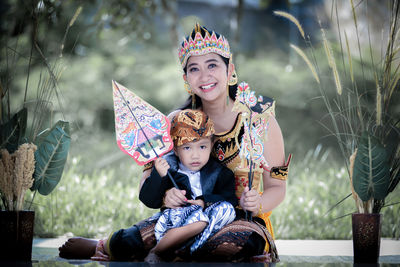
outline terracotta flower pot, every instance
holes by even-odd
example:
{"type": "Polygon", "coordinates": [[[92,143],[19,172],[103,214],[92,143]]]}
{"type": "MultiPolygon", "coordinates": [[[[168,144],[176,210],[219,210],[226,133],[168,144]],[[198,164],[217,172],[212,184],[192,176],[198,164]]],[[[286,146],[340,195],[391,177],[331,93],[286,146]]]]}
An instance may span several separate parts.
{"type": "Polygon", "coordinates": [[[32,249],[33,234],[34,224],[34,219],[35,211],[0,211],[0,235],[1,239],[0,244],[0,260],[12,260],[31,261],[32,249]]]}
{"type": "Polygon", "coordinates": [[[352,216],[353,245],[354,259],[354,263],[378,263],[379,253],[380,253],[381,231],[381,214],[373,214],[354,213],[352,216]]]}

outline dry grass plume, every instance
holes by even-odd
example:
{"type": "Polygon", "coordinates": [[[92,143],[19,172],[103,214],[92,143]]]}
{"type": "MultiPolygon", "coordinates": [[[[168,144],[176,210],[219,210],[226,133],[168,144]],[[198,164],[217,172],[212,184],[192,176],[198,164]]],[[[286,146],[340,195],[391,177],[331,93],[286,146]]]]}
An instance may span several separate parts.
{"type": "Polygon", "coordinates": [[[311,71],[315,79],[319,84],[320,82],[320,81],[317,73],[313,65],[306,55],[301,49],[296,46],[292,44],[290,44],[290,47],[294,49],[303,59],[304,60],[311,71]]]}
{"type": "Polygon", "coordinates": [[[37,148],[35,144],[22,144],[11,156],[8,151],[4,149],[1,150],[0,171],[0,191],[5,209],[8,210],[22,210],[26,191],[32,186],[34,180],[33,175],[35,167],[34,153],[37,148]]]}
{"type": "Polygon", "coordinates": [[[14,164],[12,156],[11,156],[7,150],[3,149],[1,150],[0,173],[0,190],[3,203],[4,206],[6,210],[12,210],[13,208],[13,176],[14,164]]]}
{"type": "Polygon", "coordinates": [[[326,36],[324,29],[321,28],[323,40],[324,49],[328,60],[328,63],[330,67],[332,70],[335,82],[337,92],[340,96],[342,93],[342,86],[340,80],[339,73],[337,69],[335,59],[329,42],[326,36]]]}
{"type": "Polygon", "coordinates": [[[289,20],[293,23],[295,24],[303,38],[304,40],[305,38],[305,34],[303,29],[301,25],[297,19],[292,15],[288,13],[281,11],[274,11],[274,14],[288,19],[289,20]]]}

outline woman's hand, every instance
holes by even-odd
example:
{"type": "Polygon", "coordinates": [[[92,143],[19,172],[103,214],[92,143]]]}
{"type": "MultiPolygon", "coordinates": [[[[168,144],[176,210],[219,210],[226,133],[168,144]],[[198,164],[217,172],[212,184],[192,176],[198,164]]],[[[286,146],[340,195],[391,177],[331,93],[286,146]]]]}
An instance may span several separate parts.
{"type": "Polygon", "coordinates": [[[202,199],[198,199],[196,200],[187,200],[187,202],[193,205],[198,205],[202,207],[203,209],[205,205],[205,204],[203,200],[202,199]]]}
{"type": "Polygon", "coordinates": [[[258,215],[260,207],[261,201],[261,197],[259,193],[254,189],[250,190],[249,189],[248,187],[245,187],[240,199],[240,205],[242,208],[244,210],[252,212],[253,217],[254,216],[258,215]]]}
{"type": "Polygon", "coordinates": [[[168,170],[170,167],[170,166],[167,161],[163,158],[159,157],[154,161],[155,167],[157,171],[161,178],[167,175],[168,170]]]}
{"type": "Polygon", "coordinates": [[[186,191],[184,190],[180,190],[176,188],[172,188],[167,191],[166,191],[164,199],[164,205],[168,208],[176,208],[184,206],[187,202],[188,201],[185,195],[186,193],[186,191]]]}

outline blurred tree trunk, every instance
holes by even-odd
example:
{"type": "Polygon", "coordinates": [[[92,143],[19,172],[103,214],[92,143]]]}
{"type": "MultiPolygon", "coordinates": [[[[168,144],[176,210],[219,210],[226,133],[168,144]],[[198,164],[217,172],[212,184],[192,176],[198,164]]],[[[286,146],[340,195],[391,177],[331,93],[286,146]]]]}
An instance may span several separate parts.
{"type": "Polygon", "coordinates": [[[238,5],[236,11],[236,26],[237,24],[236,31],[234,37],[234,47],[236,47],[238,46],[240,42],[241,30],[241,26],[243,15],[244,4],[244,0],[239,0],[238,3],[238,5]]]}
{"type": "Polygon", "coordinates": [[[173,1],[162,0],[161,2],[164,10],[165,18],[166,23],[169,29],[169,35],[173,46],[177,45],[178,41],[178,34],[177,30],[178,22],[178,15],[176,9],[176,3],[177,2],[173,1]]]}

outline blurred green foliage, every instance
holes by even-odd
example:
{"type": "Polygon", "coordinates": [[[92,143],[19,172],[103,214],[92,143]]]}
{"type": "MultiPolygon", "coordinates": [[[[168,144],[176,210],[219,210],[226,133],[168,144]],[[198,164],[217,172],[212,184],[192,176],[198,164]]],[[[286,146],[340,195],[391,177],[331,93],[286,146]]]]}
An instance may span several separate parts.
{"type": "Polygon", "coordinates": [[[112,231],[125,227],[129,227],[132,224],[150,216],[154,211],[147,208],[138,200],[138,187],[140,179],[141,168],[132,163],[131,165],[125,165],[119,169],[118,168],[96,171],[89,175],[80,173],[77,168],[81,163],[78,158],[73,158],[67,167],[62,180],[54,193],[46,197],[38,196],[35,201],[34,208],[36,212],[35,223],[35,235],[42,237],[52,237],[62,235],[66,233],[72,233],[75,235],[93,237],[103,237],[107,235],[112,231]]]}
{"type": "MultiPolygon", "coordinates": [[[[68,233],[80,236],[100,238],[107,236],[113,231],[129,227],[135,223],[154,214],[157,210],[147,208],[138,200],[138,189],[141,171],[141,167],[137,166],[132,159],[128,164],[122,163],[111,168],[96,171],[91,174],[81,174],[79,166],[82,162],[79,158],[72,158],[62,180],[59,185],[51,195],[46,197],[40,196],[36,198],[35,210],[36,212],[35,235],[41,237],[53,237],[68,233]]],[[[348,199],[328,213],[330,208],[349,193],[349,180],[345,170],[333,161],[329,152],[322,152],[320,146],[316,150],[309,151],[304,158],[295,160],[292,164],[285,201],[277,208],[273,212],[271,216],[276,238],[281,239],[351,239],[351,216],[339,217],[356,211],[353,199],[348,199]]],[[[383,208],[382,238],[400,238],[400,227],[398,220],[400,213],[400,205],[383,208]]],[[[387,204],[400,201],[400,188],[388,198],[387,204]]]]}

